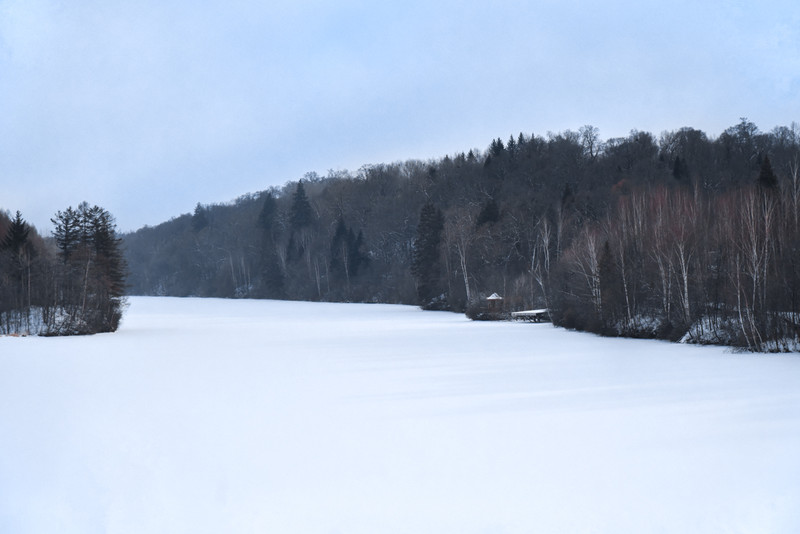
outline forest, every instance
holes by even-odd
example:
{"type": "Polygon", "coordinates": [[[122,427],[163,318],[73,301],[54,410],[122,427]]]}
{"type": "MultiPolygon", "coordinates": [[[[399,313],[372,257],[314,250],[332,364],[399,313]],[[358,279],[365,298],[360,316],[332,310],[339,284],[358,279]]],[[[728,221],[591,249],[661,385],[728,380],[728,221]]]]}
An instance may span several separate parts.
{"type": "Polygon", "coordinates": [[[329,171],[325,177],[310,172],[301,180],[243,196],[229,203],[195,206],[194,211],[123,236],[131,294],[419,304],[422,308],[463,312],[474,318],[502,318],[515,309],[548,308],[554,324],[601,334],[725,344],[757,351],[797,350],[800,324],[800,126],[794,123],[764,132],[745,118],[715,138],[688,127],[658,135],[634,130],[627,137],[602,140],[596,127],[541,135],[523,133],[493,140],[485,150],[474,149],[436,159],[365,165],[357,171],[329,171]],[[488,315],[484,298],[495,292],[504,297],[502,311],[488,315]]]}
{"type": "Polygon", "coordinates": [[[117,235],[113,216],[105,209],[82,202],[76,209],[71,207],[57,213],[51,220],[55,229],[52,236],[43,237],[26,222],[18,210],[13,218],[0,211],[0,335],[76,335],[115,331],[120,323],[125,303],[125,284],[127,269],[121,248],[121,240],[117,235]]]}

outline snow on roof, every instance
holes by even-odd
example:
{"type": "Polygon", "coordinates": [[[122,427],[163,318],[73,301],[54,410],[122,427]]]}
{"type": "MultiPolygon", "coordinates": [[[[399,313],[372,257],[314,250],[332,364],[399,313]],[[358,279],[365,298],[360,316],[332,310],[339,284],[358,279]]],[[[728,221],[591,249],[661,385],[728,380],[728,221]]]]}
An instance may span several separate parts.
{"type": "Polygon", "coordinates": [[[504,298],[495,293],[494,292],[491,296],[487,297],[487,300],[501,300],[504,298]]]}

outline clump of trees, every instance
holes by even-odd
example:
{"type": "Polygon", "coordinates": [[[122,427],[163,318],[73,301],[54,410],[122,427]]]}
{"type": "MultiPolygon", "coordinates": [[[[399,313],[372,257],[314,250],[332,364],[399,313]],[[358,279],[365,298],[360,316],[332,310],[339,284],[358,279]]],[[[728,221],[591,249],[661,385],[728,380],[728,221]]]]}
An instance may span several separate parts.
{"type": "Polygon", "coordinates": [[[19,210],[12,219],[0,213],[0,236],[4,236],[0,242],[0,332],[7,334],[70,335],[115,331],[119,325],[125,304],[125,284],[127,269],[113,217],[104,209],[84,203],[77,207],[58,212],[52,220],[55,229],[51,238],[43,238],[23,219],[19,210]]]}
{"type": "Polygon", "coordinates": [[[655,135],[633,130],[627,137],[602,140],[593,126],[543,136],[523,134],[493,140],[485,151],[475,149],[431,161],[410,161],[364,166],[356,172],[332,171],[325,178],[311,173],[298,182],[239,198],[228,204],[198,205],[193,212],[125,236],[132,292],[138,294],[407,303],[433,309],[478,310],[489,294],[501,293],[506,311],[549,307],[554,323],[610,335],[627,335],[726,343],[756,350],[786,350],[798,339],[798,234],[800,127],[794,125],[763,132],[745,118],[715,139],[692,127],[655,135]]]}
{"type": "Polygon", "coordinates": [[[788,350],[795,347],[800,323],[800,239],[794,195],[779,191],[777,181],[770,189],[754,185],[740,187],[718,195],[708,195],[697,189],[654,187],[623,196],[602,222],[585,226],[567,250],[558,268],[556,279],[563,289],[556,300],[556,317],[566,326],[614,335],[653,337],[735,345],[754,350],[788,350]]]}

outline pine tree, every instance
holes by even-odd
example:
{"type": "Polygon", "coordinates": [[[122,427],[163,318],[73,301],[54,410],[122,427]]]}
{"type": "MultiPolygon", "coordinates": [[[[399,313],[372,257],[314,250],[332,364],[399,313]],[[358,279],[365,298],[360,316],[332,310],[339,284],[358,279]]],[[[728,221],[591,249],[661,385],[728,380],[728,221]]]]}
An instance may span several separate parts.
{"type": "Polygon", "coordinates": [[[494,223],[498,221],[500,217],[499,207],[498,206],[494,199],[490,198],[483,206],[476,220],[476,226],[480,226],[487,223],[494,223]]]}
{"type": "Polygon", "coordinates": [[[364,242],[363,232],[360,229],[356,237],[350,241],[349,248],[350,248],[349,257],[350,264],[349,269],[351,276],[355,277],[359,275],[359,270],[370,262],[368,258],[361,249],[364,242]]]}
{"type": "Polygon", "coordinates": [[[194,232],[199,232],[209,225],[209,221],[207,215],[207,210],[198,202],[193,213],[191,220],[191,227],[194,232]]]}
{"type": "MultiPolygon", "coordinates": [[[[9,295],[11,302],[5,302],[6,306],[11,304],[19,309],[26,308],[26,318],[30,310],[31,296],[31,264],[32,248],[29,242],[30,227],[22,217],[20,211],[17,211],[15,217],[11,221],[5,236],[0,241],[0,252],[9,252],[7,268],[9,274],[13,274],[14,282],[9,284],[11,290],[9,295]]],[[[0,284],[2,284],[3,266],[0,262],[0,284]]]]}
{"type": "Polygon", "coordinates": [[[414,245],[411,269],[416,281],[417,293],[420,304],[424,309],[440,309],[445,307],[443,282],[441,262],[441,239],[444,226],[444,218],[442,212],[431,203],[426,203],[421,210],[417,234],[414,245]]]}
{"type": "Polygon", "coordinates": [[[506,145],[506,149],[510,156],[513,158],[516,156],[518,148],[516,141],[513,136],[510,136],[510,137],[506,145]]]}
{"type": "Polygon", "coordinates": [[[765,156],[762,163],[757,183],[760,186],[766,189],[774,189],[778,183],[777,178],[772,169],[770,161],[768,156],[765,156]]]}
{"type": "Polygon", "coordinates": [[[11,222],[10,226],[5,236],[0,243],[0,249],[6,250],[10,250],[15,256],[19,256],[27,243],[30,229],[29,225],[25,222],[21,215],[20,211],[17,211],[15,217],[11,222]]]}
{"type": "Polygon", "coordinates": [[[298,230],[311,225],[313,221],[313,211],[305,191],[302,180],[298,182],[297,188],[293,196],[293,200],[290,213],[290,224],[293,230],[298,230]]]}
{"type": "Polygon", "coordinates": [[[490,152],[491,156],[495,157],[499,157],[505,151],[505,147],[502,140],[499,138],[493,140],[490,146],[490,152]]]}
{"type": "Polygon", "coordinates": [[[683,181],[688,175],[688,171],[686,161],[678,156],[676,156],[673,167],[673,176],[676,180],[683,181]]]}
{"type": "Polygon", "coordinates": [[[58,211],[56,215],[51,221],[55,227],[53,233],[60,256],[63,262],[66,263],[77,248],[80,241],[79,218],[78,212],[71,207],[64,211],[58,211]]]}
{"type": "Polygon", "coordinates": [[[268,298],[283,298],[285,294],[285,276],[281,267],[275,237],[275,222],[277,218],[277,202],[272,192],[267,192],[264,197],[264,201],[257,220],[257,225],[263,232],[261,251],[261,276],[264,294],[268,298]]]}
{"type": "Polygon", "coordinates": [[[116,227],[113,216],[107,211],[95,205],[87,214],[91,235],[91,242],[96,261],[101,268],[106,289],[110,298],[115,299],[121,298],[124,294],[127,268],[121,249],[122,240],[116,236],[116,227]]]}
{"type": "Polygon", "coordinates": [[[357,236],[352,228],[348,228],[343,219],[340,215],[331,243],[331,259],[330,264],[332,273],[337,274],[343,273],[349,287],[351,278],[358,276],[359,270],[368,263],[368,259],[361,249],[364,241],[363,232],[359,230],[357,236]]]}
{"type": "Polygon", "coordinates": [[[258,217],[258,226],[267,232],[271,231],[277,215],[277,202],[272,192],[267,192],[264,196],[264,201],[258,217]]]}
{"type": "MultiPolygon", "coordinates": [[[[349,269],[350,264],[349,262],[350,244],[348,238],[348,229],[344,221],[343,217],[339,216],[331,243],[330,264],[332,273],[337,274],[343,271],[348,283],[350,274],[349,269]]],[[[350,236],[352,236],[352,231],[350,231],[350,236]]]]}
{"type": "Polygon", "coordinates": [[[602,315],[597,318],[601,323],[593,325],[593,329],[597,329],[606,327],[611,323],[614,318],[614,314],[621,308],[622,290],[619,281],[621,275],[615,265],[609,242],[607,239],[604,244],[600,255],[598,264],[599,284],[601,301],[600,312],[602,315]]]}
{"type": "Polygon", "coordinates": [[[261,273],[264,293],[267,298],[279,299],[285,297],[285,276],[281,268],[276,248],[272,247],[264,252],[261,273]]]}

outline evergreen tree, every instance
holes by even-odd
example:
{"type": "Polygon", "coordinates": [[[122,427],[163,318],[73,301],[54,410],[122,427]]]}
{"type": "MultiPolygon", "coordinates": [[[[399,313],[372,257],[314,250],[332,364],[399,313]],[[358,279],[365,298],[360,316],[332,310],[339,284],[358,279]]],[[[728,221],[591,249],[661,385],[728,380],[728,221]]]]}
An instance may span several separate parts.
{"type": "Polygon", "coordinates": [[[351,276],[355,277],[359,275],[359,270],[367,265],[369,261],[368,257],[363,252],[361,249],[364,241],[363,233],[360,229],[355,239],[350,240],[349,262],[350,261],[349,269],[351,276]]]}
{"type": "Polygon", "coordinates": [[[207,215],[207,210],[199,203],[197,203],[191,221],[191,227],[194,232],[199,232],[209,225],[209,221],[207,215]]]}
{"type": "Polygon", "coordinates": [[[267,192],[264,196],[264,201],[258,217],[258,226],[267,232],[271,231],[277,215],[277,202],[272,192],[267,192]]]}
{"type": "Polygon", "coordinates": [[[621,300],[623,297],[620,285],[620,277],[623,273],[619,273],[615,265],[609,242],[610,241],[606,240],[601,251],[598,264],[598,268],[601,302],[600,312],[602,315],[593,319],[600,321],[588,329],[597,331],[602,328],[607,328],[612,323],[622,306],[621,300]]]}
{"type": "Polygon", "coordinates": [[[502,140],[499,138],[493,140],[490,146],[490,155],[494,157],[499,157],[505,151],[505,147],[502,140]]]}
{"type": "Polygon", "coordinates": [[[261,273],[264,295],[268,298],[283,298],[285,294],[285,276],[280,264],[275,237],[276,230],[275,225],[278,213],[277,202],[272,192],[267,192],[264,196],[264,201],[257,220],[257,225],[263,232],[261,244],[261,273]]]}
{"type": "MultiPolygon", "coordinates": [[[[31,264],[32,248],[29,242],[30,227],[22,217],[18,210],[15,216],[11,221],[5,236],[0,241],[0,251],[9,253],[4,259],[0,254],[0,286],[2,286],[5,277],[2,271],[6,270],[8,275],[13,275],[14,282],[8,284],[10,291],[0,291],[0,300],[5,296],[8,301],[4,304],[13,306],[21,310],[25,308],[25,318],[29,315],[31,300],[31,264]]],[[[10,279],[6,279],[9,283],[10,279]]]]}
{"type": "Polygon", "coordinates": [[[444,218],[442,212],[431,203],[426,203],[421,210],[417,234],[414,244],[411,269],[415,278],[418,298],[421,306],[426,309],[442,309],[446,307],[444,300],[444,292],[441,262],[441,241],[444,224],[444,218]]]}
{"type": "Polygon", "coordinates": [[[264,252],[261,272],[265,298],[280,299],[285,297],[285,276],[280,264],[276,248],[272,247],[264,252]]]}
{"type": "Polygon", "coordinates": [[[772,169],[770,161],[768,156],[765,156],[763,160],[758,178],[758,185],[766,189],[772,189],[776,187],[778,183],[777,178],[772,169]]]}
{"type": "Polygon", "coordinates": [[[116,227],[113,216],[107,211],[95,205],[87,213],[88,220],[91,233],[91,241],[96,262],[100,268],[104,285],[110,299],[119,299],[124,296],[127,271],[127,266],[122,253],[122,241],[116,234],[116,227]]]}
{"type": "Polygon", "coordinates": [[[682,181],[688,177],[688,170],[687,165],[685,159],[682,159],[678,156],[676,156],[673,166],[673,177],[677,180],[682,181]]]}
{"type": "Polygon", "coordinates": [[[305,191],[302,180],[299,181],[295,192],[293,196],[293,200],[290,213],[290,224],[293,230],[298,230],[310,226],[313,221],[313,210],[305,191]]]}
{"type": "Polygon", "coordinates": [[[361,249],[363,245],[363,232],[359,231],[357,235],[345,224],[344,219],[340,216],[337,222],[337,226],[331,241],[331,262],[330,260],[331,271],[336,275],[344,274],[349,285],[351,278],[358,276],[359,270],[368,263],[368,259],[361,249]]]}
{"type": "Polygon", "coordinates": [[[53,236],[55,239],[59,254],[63,262],[66,263],[72,254],[77,248],[80,241],[80,222],[78,212],[69,206],[64,212],[58,211],[55,217],[50,219],[54,226],[53,236]]]}
{"type": "Polygon", "coordinates": [[[20,255],[27,243],[30,229],[29,225],[25,222],[21,215],[20,211],[17,211],[15,216],[11,223],[5,236],[0,243],[0,249],[9,250],[16,256],[20,255]]]}
{"type": "Polygon", "coordinates": [[[500,217],[499,207],[498,206],[494,199],[491,198],[485,202],[476,220],[476,228],[487,223],[494,223],[498,221],[500,217]]]}
{"type": "Polygon", "coordinates": [[[518,148],[515,138],[511,135],[506,145],[506,149],[509,154],[512,158],[516,156],[518,148]]]}
{"type": "MultiPolygon", "coordinates": [[[[348,256],[350,252],[350,244],[348,239],[348,230],[343,218],[340,215],[331,242],[330,264],[332,273],[336,274],[344,272],[349,283],[349,260],[348,256]]],[[[352,230],[349,233],[352,237],[352,230]]]]}

